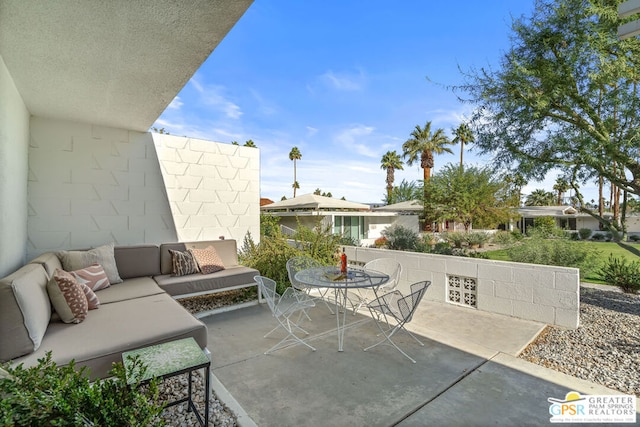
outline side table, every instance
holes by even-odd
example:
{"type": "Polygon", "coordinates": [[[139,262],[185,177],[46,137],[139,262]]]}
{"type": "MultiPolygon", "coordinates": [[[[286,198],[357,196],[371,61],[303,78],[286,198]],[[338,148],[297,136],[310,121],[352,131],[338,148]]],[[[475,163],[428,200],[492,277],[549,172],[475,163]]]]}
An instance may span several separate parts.
{"type": "Polygon", "coordinates": [[[208,426],[210,387],[210,360],[192,337],[187,338],[129,351],[123,352],[122,357],[124,365],[128,372],[131,366],[130,357],[139,356],[140,360],[147,366],[147,370],[143,378],[127,378],[128,383],[132,384],[138,380],[142,383],[148,382],[154,377],[165,379],[182,374],[188,373],[188,397],[168,403],[166,407],[176,405],[181,403],[188,402],[188,410],[193,412],[201,426],[208,426]],[[192,400],[192,372],[203,367],[205,375],[205,398],[204,421],[192,400]]]}

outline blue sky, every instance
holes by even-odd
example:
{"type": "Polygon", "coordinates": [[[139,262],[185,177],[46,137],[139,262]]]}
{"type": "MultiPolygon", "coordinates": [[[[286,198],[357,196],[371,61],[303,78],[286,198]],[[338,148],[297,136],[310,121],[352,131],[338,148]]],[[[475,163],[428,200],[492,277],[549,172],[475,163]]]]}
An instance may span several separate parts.
{"type": "MultiPolygon", "coordinates": [[[[442,128],[449,135],[471,111],[471,106],[459,102],[455,94],[443,87],[462,83],[461,69],[496,66],[509,45],[511,19],[532,12],[533,0],[386,1],[288,0],[256,0],[178,95],[154,125],[173,134],[222,142],[253,140],[261,151],[261,196],[276,200],[292,197],[293,163],[287,155],[297,145],[303,157],[297,164],[298,195],[313,192],[316,188],[356,202],[380,202],[384,196],[386,172],[379,167],[382,155],[392,149],[402,154],[401,146],[416,126],[432,121],[432,129],[442,128]]],[[[406,166],[404,171],[396,171],[396,183],[422,179],[420,165],[406,166]]],[[[450,146],[455,154],[436,156],[434,172],[449,162],[459,162],[459,146],[450,146]]],[[[491,159],[478,157],[470,144],[464,155],[466,164],[485,165],[491,159]]],[[[537,188],[552,189],[556,176],[549,176],[544,183],[531,183],[523,189],[525,194],[537,188]]]]}

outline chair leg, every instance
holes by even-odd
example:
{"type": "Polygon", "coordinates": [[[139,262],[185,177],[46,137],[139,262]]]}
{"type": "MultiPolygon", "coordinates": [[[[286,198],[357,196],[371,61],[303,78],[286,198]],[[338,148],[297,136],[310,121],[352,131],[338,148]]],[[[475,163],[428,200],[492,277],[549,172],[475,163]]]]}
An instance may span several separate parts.
{"type": "MultiPolygon", "coordinates": [[[[394,347],[401,353],[406,357],[413,363],[416,363],[416,361],[400,348],[396,344],[391,338],[398,330],[403,329],[403,323],[398,324],[392,329],[390,333],[388,333],[380,326],[380,322],[375,322],[385,338],[374,344],[362,350],[366,351],[379,345],[387,342],[394,347]]],[[[409,331],[406,332],[413,336],[409,331]]],[[[414,335],[414,339],[418,340],[417,339],[414,335]]],[[[419,340],[418,342],[423,345],[419,340]]]]}
{"type": "MultiPolygon", "coordinates": [[[[313,351],[317,350],[312,346],[297,336],[293,332],[293,328],[298,329],[307,335],[309,335],[309,333],[293,322],[291,322],[289,318],[285,318],[285,322],[278,318],[277,320],[287,333],[287,335],[280,341],[269,349],[263,354],[269,354],[279,349],[284,347],[284,344],[290,341],[297,342],[306,346],[313,351]]],[[[264,336],[266,337],[279,328],[278,326],[264,336]]],[[[302,312],[300,316],[301,319],[302,312]]]]}

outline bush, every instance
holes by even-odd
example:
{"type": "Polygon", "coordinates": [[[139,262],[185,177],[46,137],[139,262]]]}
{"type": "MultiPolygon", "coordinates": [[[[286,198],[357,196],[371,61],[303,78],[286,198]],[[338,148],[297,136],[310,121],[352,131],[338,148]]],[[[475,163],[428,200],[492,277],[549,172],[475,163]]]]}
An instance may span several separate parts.
{"type": "Polygon", "coordinates": [[[491,237],[488,233],[484,232],[469,232],[471,233],[467,233],[465,240],[470,245],[477,245],[481,247],[490,240],[490,236],[491,237]]]}
{"type": "Polygon", "coordinates": [[[517,229],[510,232],[515,241],[519,241],[523,239],[524,237],[524,236],[521,230],[517,229]]]}
{"type": "Polygon", "coordinates": [[[640,236],[638,235],[632,235],[629,237],[629,241],[630,240],[634,242],[636,242],[640,240],[640,236]]]}
{"type": "Polygon", "coordinates": [[[498,231],[500,232],[496,232],[493,236],[493,242],[496,244],[503,246],[508,246],[514,243],[516,239],[513,235],[513,233],[512,232],[504,231],[498,231]]]}
{"type": "Polygon", "coordinates": [[[605,240],[605,235],[601,233],[594,233],[591,238],[592,240],[597,241],[601,241],[605,240]]]}
{"type": "Polygon", "coordinates": [[[592,233],[592,230],[587,228],[581,228],[578,230],[578,234],[581,240],[588,240],[592,233]]]}
{"type": "Polygon", "coordinates": [[[154,379],[146,387],[138,387],[139,383],[127,385],[127,375],[131,376],[135,372],[143,375],[147,368],[137,359],[132,359],[132,366],[128,372],[121,363],[115,364],[110,372],[111,378],[91,383],[87,367],[77,370],[73,361],[65,366],[59,367],[51,360],[51,351],[43,358],[38,360],[38,365],[25,369],[21,363],[18,367],[4,366],[5,372],[0,371],[0,425],[6,426],[21,425],[42,426],[46,425],[67,426],[93,425],[98,426],[160,426],[165,424],[160,415],[165,407],[159,402],[158,384],[154,379]]]}
{"type": "Polygon", "coordinates": [[[623,292],[630,293],[637,293],[640,289],[640,263],[636,261],[633,261],[629,263],[627,259],[614,257],[613,255],[609,255],[608,259],[598,273],[601,279],[608,284],[619,287],[623,292]]]}
{"type": "Polygon", "coordinates": [[[579,268],[581,277],[583,277],[591,272],[596,264],[598,253],[597,251],[582,244],[564,239],[546,239],[532,238],[507,249],[507,253],[511,260],[515,262],[572,267],[579,268]]]}
{"type": "Polygon", "coordinates": [[[419,240],[419,235],[417,232],[402,226],[397,225],[393,225],[380,232],[387,240],[387,248],[394,250],[414,250],[417,248],[419,240]]]}
{"type": "Polygon", "coordinates": [[[443,238],[452,245],[456,248],[461,248],[463,243],[467,241],[467,237],[466,233],[458,232],[448,232],[444,234],[443,233],[443,238]]]}
{"type": "Polygon", "coordinates": [[[376,248],[380,248],[385,247],[387,243],[387,239],[384,237],[380,237],[375,240],[374,245],[376,248]]]}
{"type": "Polygon", "coordinates": [[[533,228],[530,229],[527,234],[532,237],[548,238],[550,237],[557,236],[561,230],[557,227],[555,218],[548,216],[538,217],[534,218],[533,224],[533,228]]]}

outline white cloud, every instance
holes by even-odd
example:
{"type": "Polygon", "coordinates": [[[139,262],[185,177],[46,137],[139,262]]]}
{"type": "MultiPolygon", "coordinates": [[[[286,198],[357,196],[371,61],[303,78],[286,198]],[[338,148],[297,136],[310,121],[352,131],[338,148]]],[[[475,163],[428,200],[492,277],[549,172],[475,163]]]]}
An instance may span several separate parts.
{"type": "Polygon", "coordinates": [[[358,74],[340,73],[335,73],[331,69],[320,76],[320,81],[331,88],[343,91],[357,91],[363,89],[366,80],[363,72],[361,70],[358,74]]]}
{"type": "Polygon", "coordinates": [[[168,106],[167,109],[175,110],[179,110],[184,104],[180,98],[179,96],[176,96],[171,102],[168,106]]]}

